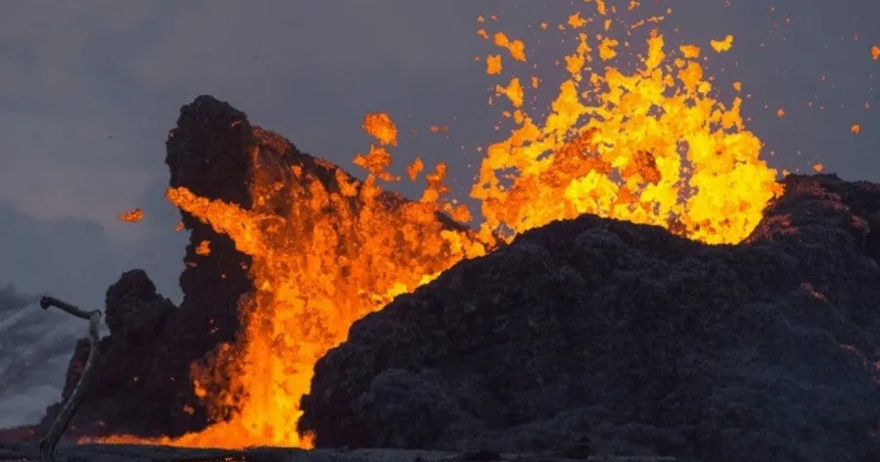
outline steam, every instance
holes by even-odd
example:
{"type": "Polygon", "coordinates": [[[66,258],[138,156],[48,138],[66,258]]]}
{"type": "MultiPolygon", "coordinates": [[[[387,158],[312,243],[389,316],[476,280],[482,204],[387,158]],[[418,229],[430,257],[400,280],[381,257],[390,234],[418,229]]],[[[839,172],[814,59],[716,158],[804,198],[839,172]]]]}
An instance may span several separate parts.
{"type": "Polygon", "coordinates": [[[0,383],[0,428],[5,428],[36,423],[45,412],[46,407],[57,401],[60,397],[72,348],[76,341],[83,333],[81,323],[64,316],[47,316],[46,312],[35,307],[39,300],[39,295],[19,292],[13,284],[0,286],[0,377],[4,378],[0,383]]]}
{"type": "Polygon", "coordinates": [[[0,313],[5,313],[29,306],[37,303],[39,299],[39,295],[25,294],[19,293],[12,284],[7,284],[6,286],[0,289],[0,313]]]}

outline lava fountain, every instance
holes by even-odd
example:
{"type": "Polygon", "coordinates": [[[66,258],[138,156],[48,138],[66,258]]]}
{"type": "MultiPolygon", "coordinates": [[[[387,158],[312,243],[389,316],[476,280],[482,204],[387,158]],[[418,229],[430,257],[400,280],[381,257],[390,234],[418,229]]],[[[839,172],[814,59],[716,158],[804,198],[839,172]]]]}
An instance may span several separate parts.
{"type": "MultiPolygon", "coordinates": [[[[409,201],[383,190],[382,184],[401,180],[387,171],[393,160],[388,150],[396,145],[397,129],[388,114],[368,114],[363,128],[377,140],[368,153],[357,155],[354,162],[368,173],[363,181],[327,168],[330,178],[318,177],[293,161],[285,161],[279,174],[261,175],[251,187],[254,207],[250,210],[199,197],[182,187],[168,190],[169,201],[231,237],[240,251],[254,257],[249,273],[256,291],[239,302],[244,328],[235,344],[224,346],[192,370],[196,393],[204,399],[215,423],[203,431],[178,437],[147,440],[129,436],[110,437],[102,442],[151,443],[181,446],[238,448],[250,446],[312,447],[312,436],[296,434],[300,398],[308,392],[315,362],[330,349],[344,341],[351,323],[389,303],[396,295],[412,291],[462,259],[478,257],[526,230],[585,213],[665,227],[674,233],[708,243],[738,243],[757,226],[767,203],[781,192],[775,172],[759,158],[762,142],[742,125],[739,96],[729,105],[721,104],[701,64],[702,47],[687,44],[669,53],[656,27],[664,18],[656,15],[625,27],[610,19],[618,10],[598,0],[588,18],[575,13],[559,29],[576,36],[576,48],[564,60],[564,78],[544,120],[530,114],[524,104],[526,93],[540,85],[537,77],[511,77],[495,88],[496,96],[511,104],[503,114],[514,126],[507,138],[488,147],[470,196],[479,201],[482,220],[477,231],[460,224],[471,220],[469,210],[449,199],[443,163],[424,177],[428,185],[420,201],[409,201]],[[613,65],[620,51],[639,43],[646,45],[631,73],[613,65]],[[264,205],[275,195],[286,193],[288,208],[280,212],[264,205]],[[637,30],[649,30],[643,41],[632,39],[637,30]],[[290,182],[301,186],[284,189],[290,182]]],[[[492,22],[480,17],[479,35],[494,42],[502,53],[486,56],[486,73],[501,76],[508,60],[527,62],[527,44],[502,33],[485,30],[492,22]]],[[[710,43],[711,50],[721,53],[732,46],[732,36],[710,43]]],[[[413,181],[420,175],[424,164],[419,159],[406,170],[413,181]]],[[[630,1],[626,9],[634,10],[639,2],[630,1]]]]}

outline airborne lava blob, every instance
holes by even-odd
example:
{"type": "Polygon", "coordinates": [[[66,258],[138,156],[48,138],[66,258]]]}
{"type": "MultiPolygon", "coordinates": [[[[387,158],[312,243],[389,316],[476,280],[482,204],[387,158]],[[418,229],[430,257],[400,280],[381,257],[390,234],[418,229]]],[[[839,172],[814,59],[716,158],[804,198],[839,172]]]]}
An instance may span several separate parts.
{"type": "MultiPolygon", "coordinates": [[[[311,436],[296,434],[300,398],[308,392],[315,362],[333,347],[344,341],[351,323],[382,307],[397,295],[414,290],[460,260],[482,255],[494,248],[496,235],[507,239],[529,229],[585,213],[663,226],[678,234],[710,243],[736,243],[755,228],[768,201],[780,192],[775,172],[759,159],[760,140],[742,126],[739,98],[728,107],[711,97],[712,87],[699,61],[700,47],[683,45],[674,58],[665,53],[663,35],[651,32],[638,69],[627,73],[609,64],[630,41],[611,38],[612,21],[604,17],[617,11],[596,0],[597,13],[586,19],[574,14],[567,25],[578,33],[576,50],[565,58],[565,75],[548,117],[539,123],[524,108],[525,85],[516,76],[496,88],[514,107],[507,114],[516,126],[508,138],[489,147],[470,195],[481,201],[482,223],[479,234],[438,221],[437,212],[444,212],[461,222],[471,219],[467,210],[448,201],[443,163],[426,176],[428,187],[420,202],[397,200],[383,191],[379,182],[399,180],[387,171],[393,160],[386,148],[396,145],[397,130],[388,114],[368,114],[363,126],[378,142],[354,161],[369,173],[363,182],[337,171],[332,187],[294,165],[289,173],[300,187],[291,189],[290,210],[280,215],[260,209],[267,195],[284,189],[267,179],[252,188],[254,211],[202,198],[181,187],[167,191],[170,201],[234,239],[237,249],[253,257],[250,274],[257,292],[239,303],[245,329],[236,343],[219,350],[206,367],[193,366],[196,392],[205,399],[216,423],[203,431],[175,439],[147,440],[121,436],[105,442],[135,442],[207,447],[286,446],[311,447],[311,436]],[[584,32],[594,23],[602,25],[600,35],[584,32]]],[[[491,35],[481,28],[480,35],[491,40],[517,62],[527,61],[527,45],[500,32],[491,35]]],[[[492,55],[485,70],[493,75],[502,73],[502,55],[492,55]]],[[[732,45],[732,36],[711,45],[721,52],[732,45]]],[[[661,22],[662,17],[643,20],[625,30],[661,22]]],[[[407,172],[415,179],[424,166],[419,160],[407,172]]],[[[535,89],[539,79],[523,78],[535,89]]]]}

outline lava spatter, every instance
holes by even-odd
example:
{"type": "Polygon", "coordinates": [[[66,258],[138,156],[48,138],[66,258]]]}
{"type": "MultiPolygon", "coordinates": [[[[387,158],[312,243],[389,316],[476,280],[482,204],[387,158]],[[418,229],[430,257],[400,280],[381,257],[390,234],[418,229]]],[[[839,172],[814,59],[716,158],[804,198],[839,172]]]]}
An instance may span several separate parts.
{"type": "MultiPolygon", "coordinates": [[[[446,166],[440,163],[424,176],[427,186],[420,200],[409,201],[383,190],[382,183],[401,179],[388,171],[393,159],[388,149],[397,145],[397,128],[387,114],[373,113],[366,116],[363,128],[378,140],[367,153],[355,156],[355,163],[367,172],[364,180],[353,179],[337,168],[332,178],[319,177],[298,165],[290,165],[289,210],[261,210],[267,194],[285,190],[285,186],[258,179],[252,187],[254,210],[203,198],[182,187],[167,191],[170,202],[231,237],[238,250],[253,257],[249,273],[256,291],[239,302],[244,329],[235,343],[221,347],[203,366],[193,366],[194,388],[215,414],[210,428],[178,438],[145,439],[127,436],[110,437],[103,442],[134,442],[206,447],[288,446],[311,447],[313,437],[296,433],[301,396],[308,393],[315,363],[331,348],[345,341],[351,323],[432,279],[460,260],[483,255],[495,246],[498,235],[508,239],[527,230],[584,213],[663,226],[680,235],[709,243],[739,243],[758,225],[767,202],[780,193],[776,172],[760,159],[761,141],[743,126],[738,96],[727,106],[715,98],[696,46],[681,46],[674,55],[666,54],[663,34],[650,32],[636,68],[628,72],[614,65],[622,48],[631,47],[633,29],[663,22],[657,15],[622,28],[622,35],[615,37],[614,6],[595,0],[596,12],[602,19],[574,16],[568,22],[577,35],[575,49],[564,60],[565,77],[545,119],[539,120],[523,105],[526,92],[539,86],[533,68],[527,76],[507,76],[494,89],[511,103],[510,119],[514,125],[507,138],[488,147],[470,196],[481,202],[479,234],[459,224],[470,220],[470,211],[447,200],[446,166]]],[[[478,34],[506,51],[487,58],[486,73],[496,76],[511,71],[500,64],[503,55],[513,62],[528,61],[528,44],[499,31],[492,34],[481,28],[478,34]]],[[[420,159],[406,170],[414,181],[426,168],[420,159]]],[[[734,45],[732,36],[708,45],[722,52],[734,45]]]]}
{"type": "MultiPolygon", "coordinates": [[[[542,122],[532,118],[523,104],[526,91],[514,76],[507,86],[497,85],[496,92],[511,101],[515,126],[507,139],[489,146],[471,195],[481,202],[483,236],[506,232],[508,237],[551,222],[587,213],[639,223],[658,225],[690,238],[714,244],[740,242],[756,227],[768,202],[782,191],[775,180],[777,172],[760,159],[761,141],[744,127],[740,113],[741,99],[737,96],[729,106],[712,97],[712,86],[700,62],[700,47],[685,44],[677,56],[666,55],[663,36],[655,29],[646,40],[646,51],[637,70],[628,74],[611,65],[617,41],[599,33],[595,38],[580,32],[576,51],[564,59],[569,77],[561,83],[549,115],[542,122]]],[[[711,44],[716,51],[725,51],[733,45],[731,37],[711,44]]]]}

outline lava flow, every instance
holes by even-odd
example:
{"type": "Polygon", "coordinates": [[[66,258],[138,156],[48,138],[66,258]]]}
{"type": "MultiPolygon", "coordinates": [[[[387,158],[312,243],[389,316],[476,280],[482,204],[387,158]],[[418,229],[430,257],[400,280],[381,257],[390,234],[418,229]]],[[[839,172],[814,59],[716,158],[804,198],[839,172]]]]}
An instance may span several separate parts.
{"type": "MultiPolygon", "coordinates": [[[[761,141],[742,126],[739,97],[729,107],[714,99],[711,79],[705,77],[698,46],[682,46],[669,56],[664,49],[664,37],[656,31],[647,34],[645,50],[636,69],[628,73],[613,65],[621,48],[629,48],[632,30],[653,26],[663,20],[657,16],[624,28],[625,37],[612,38],[614,9],[597,0],[596,14],[586,18],[574,14],[562,28],[577,38],[576,50],[564,59],[565,78],[545,120],[537,122],[524,105],[527,87],[538,87],[538,78],[508,79],[495,90],[513,105],[505,114],[516,126],[507,139],[489,146],[470,194],[481,203],[482,222],[478,232],[437,217],[442,212],[461,223],[471,220],[467,209],[450,205],[442,163],[426,179],[429,186],[420,201],[408,201],[383,191],[379,183],[398,180],[386,170],[393,162],[386,148],[396,145],[397,129],[386,114],[368,114],[363,127],[378,140],[368,154],[356,156],[355,163],[369,172],[363,182],[338,172],[330,183],[291,165],[288,173],[299,186],[287,192],[269,175],[252,185],[253,210],[202,198],[181,187],[167,191],[170,202],[232,237],[238,250],[254,257],[250,272],[256,293],[239,301],[245,328],[236,343],[219,350],[205,365],[193,367],[196,391],[214,412],[214,424],[204,431],[173,439],[149,440],[120,436],[103,442],[134,442],[206,447],[286,446],[311,447],[311,436],[296,434],[300,398],[308,392],[316,360],[345,339],[352,323],[431,279],[460,260],[491,252],[496,242],[550,222],[586,213],[666,227],[675,233],[709,243],[737,243],[755,228],[767,203],[781,192],[775,172],[759,159],[761,141]],[[291,195],[282,214],[261,205],[279,191],[291,195]],[[602,30],[596,35],[587,32],[593,24],[602,30]]],[[[479,34],[507,51],[513,61],[526,61],[527,44],[481,28],[479,34]]],[[[486,60],[488,74],[502,74],[505,56],[491,54],[486,60]]],[[[717,53],[731,46],[731,37],[711,44],[717,53]]],[[[407,171],[414,180],[423,166],[418,161],[407,171]]]]}

